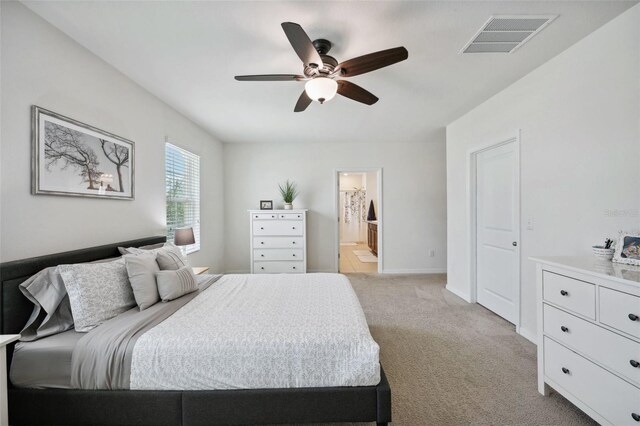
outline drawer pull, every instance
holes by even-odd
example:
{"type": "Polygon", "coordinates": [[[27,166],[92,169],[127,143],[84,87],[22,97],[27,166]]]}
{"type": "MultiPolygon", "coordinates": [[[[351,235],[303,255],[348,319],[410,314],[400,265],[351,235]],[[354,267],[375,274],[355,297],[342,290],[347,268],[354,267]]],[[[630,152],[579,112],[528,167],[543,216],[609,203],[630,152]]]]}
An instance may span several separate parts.
{"type": "Polygon", "coordinates": [[[561,331],[566,333],[570,331],[569,330],[566,326],[561,326],[561,331]]]}
{"type": "Polygon", "coordinates": [[[261,270],[264,270],[264,267],[261,267],[261,270]]]}
{"type": "Polygon", "coordinates": [[[261,254],[261,257],[264,257],[264,254],[261,254]]]}
{"type": "Polygon", "coordinates": [[[295,271],[296,267],[294,265],[292,269],[294,269],[295,271]]]}
{"type": "Polygon", "coordinates": [[[568,292],[565,290],[561,290],[560,293],[563,296],[568,296],[568,292]]]}
{"type": "Polygon", "coordinates": [[[564,367],[562,367],[562,372],[565,374],[570,374],[570,370],[564,367]]]}
{"type": "Polygon", "coordinates": [[[631,416],[636,422],[640,422],[640,415],[636,413],[632,413],[631,416]]]}
{"type": "Polygon", "coordinates": [[[272,215],[272,218],[275,218],[275,215],[272,215]]]}
{"type": "Polygon", "coordinates": [[[260,244],[264,245],[264,242],[262,241],[261,240],[260,244]]]}
{"type": "Polygon", "coordinates": [[[639,319],[639,317],[637,315],[633,314],[628,314],[628,318],[632,321],[638,321],[639,319]]]}
{"type": "Polygon", "coordinates": [[[294,241],[291,243],[295,245],[297,243],[294,241]]]}
{"type": "Polygon", "coordinates": [[[293,230],[297,229],[294,227],[296,226],[292,227],[293,230]]]}
{"type": "Polygon", "coordinates": [[[635,368],[640,368],[640,362],[637,361],[632,359],[632,360],[629,361],[631,366],[635,368]]]}
{"type": "Polygon", "coordinates": [[[294,257],[296,257],[296,254],[291,255],[294,257]]]}
{"type": "Polygon", "coordinates": [[[264,227],[259,228],[262,230],[264,230],[264,227]]]}

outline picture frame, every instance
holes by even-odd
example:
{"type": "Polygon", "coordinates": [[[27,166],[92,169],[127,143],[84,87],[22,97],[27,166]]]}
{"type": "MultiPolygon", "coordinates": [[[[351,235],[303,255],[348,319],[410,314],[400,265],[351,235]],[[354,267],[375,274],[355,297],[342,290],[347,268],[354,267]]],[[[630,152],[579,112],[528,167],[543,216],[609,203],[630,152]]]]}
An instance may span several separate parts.
{"type": "Polygon", "coordinates": [[[616,245],[613,259],[613,262],[624,264],[640,266],[640,231],[636,232],[621,232],[616,245]]]}
{"type": "Polygon", "coordinates": [[[132,141],[46,109],[32,105],[32,195],[54,195],[129,200],[135,200],[135,145],[132,141]]]}
{"type": "Polygon", "coordinates": [[[260,200],[260,210],[273,210],[273,201],[271,200],[260,200]]]}

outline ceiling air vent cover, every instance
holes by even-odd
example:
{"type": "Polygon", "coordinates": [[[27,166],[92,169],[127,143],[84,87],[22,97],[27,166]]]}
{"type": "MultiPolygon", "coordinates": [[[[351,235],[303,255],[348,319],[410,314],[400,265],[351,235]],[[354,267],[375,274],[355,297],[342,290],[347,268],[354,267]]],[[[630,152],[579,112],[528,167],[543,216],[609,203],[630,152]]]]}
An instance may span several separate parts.
{"type": "Polygon", "coordinates": [[[492,16],[465,46],[460,53],[512,53],[529,40],[555,19],[558,15],[529,15],[515,16],[511,15],[507,16],[499,15],[501,16],[492,16]]]}

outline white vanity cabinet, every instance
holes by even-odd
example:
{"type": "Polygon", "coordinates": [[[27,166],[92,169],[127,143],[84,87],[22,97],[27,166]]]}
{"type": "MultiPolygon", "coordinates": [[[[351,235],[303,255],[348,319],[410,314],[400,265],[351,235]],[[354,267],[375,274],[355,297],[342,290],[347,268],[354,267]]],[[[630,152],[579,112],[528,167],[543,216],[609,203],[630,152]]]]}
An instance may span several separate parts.
{"type": "Polygon", "coordinates": [[[547,396],[551,388],[558,392],[602,425],[640,425],[640,267],[617,264],[591,257],[545,257],[531,259],[537,262],[538,318],[538,391],[547,396]]]}
{"type": "Polygon", "coordinates": [[[251,273],[306,273],[307,266],[306,251],[306,216],[307,210],[250,210],[251,273]]]}

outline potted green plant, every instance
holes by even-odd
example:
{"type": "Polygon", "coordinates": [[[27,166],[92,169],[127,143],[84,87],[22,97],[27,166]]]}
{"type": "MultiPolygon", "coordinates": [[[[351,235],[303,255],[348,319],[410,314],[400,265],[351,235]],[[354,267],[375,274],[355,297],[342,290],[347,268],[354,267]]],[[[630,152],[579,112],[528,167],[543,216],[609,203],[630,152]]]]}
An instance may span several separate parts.
{"type": "Polygon", "coordinates": [[[283,184],[278,184],[279,188],[282,198],[284,202],[284,209],[289,210],[293,208],[292,204],[294,199],[299,195],[296,184],[288,180],[283,184]]]}

